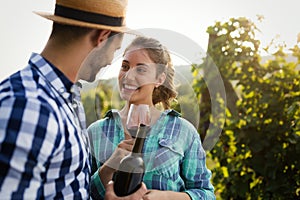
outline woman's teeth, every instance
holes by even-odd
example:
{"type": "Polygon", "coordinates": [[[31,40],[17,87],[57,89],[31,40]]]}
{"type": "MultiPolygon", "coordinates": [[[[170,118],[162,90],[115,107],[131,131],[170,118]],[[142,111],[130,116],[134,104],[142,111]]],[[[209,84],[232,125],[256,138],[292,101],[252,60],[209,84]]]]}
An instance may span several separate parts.
{"type": "Polygon", "coordinates": [[[131,90],[135,90],[139,87],[128,85],[126,85],[125,83],[124,88],[127,89],[131,90]]]}

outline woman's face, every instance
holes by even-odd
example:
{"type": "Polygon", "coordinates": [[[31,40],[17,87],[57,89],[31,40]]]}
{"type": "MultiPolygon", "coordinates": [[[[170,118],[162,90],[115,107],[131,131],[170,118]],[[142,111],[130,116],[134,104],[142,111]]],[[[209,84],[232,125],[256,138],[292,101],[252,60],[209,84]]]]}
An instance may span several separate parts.
{"type": "Polygon", "coordinates": [[[155,87],[161,83],[161,79],[156,77],[156,65],[150,58],[146,50],[142,49],[138,49],[134,50],[129,49],[124,56],[121,68],[118,76],[120,93],[122,99],[128,101],[132,104],[147,104],[152,105],[152,94],[155,87]]]}

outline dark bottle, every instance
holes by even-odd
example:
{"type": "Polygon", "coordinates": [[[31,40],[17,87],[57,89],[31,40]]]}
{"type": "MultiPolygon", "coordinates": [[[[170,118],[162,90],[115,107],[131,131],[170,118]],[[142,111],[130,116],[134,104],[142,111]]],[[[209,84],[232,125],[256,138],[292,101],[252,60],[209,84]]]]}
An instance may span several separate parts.
{"type": "Polygon", "coordinates": [[[141,185],[143,178],[145,169],[144,162],[141,155],[144,143],[144,141],[146,137],[147,131],[149,127],[142,124],[140,124],[137,133],[134,145],[133,150],[129,155],[123,158],[120,162],[119,169],[115,172],[113,177],[114,185],[114,190],[117,196],[125,196],[133,193],[139,189],[141,185]]]}

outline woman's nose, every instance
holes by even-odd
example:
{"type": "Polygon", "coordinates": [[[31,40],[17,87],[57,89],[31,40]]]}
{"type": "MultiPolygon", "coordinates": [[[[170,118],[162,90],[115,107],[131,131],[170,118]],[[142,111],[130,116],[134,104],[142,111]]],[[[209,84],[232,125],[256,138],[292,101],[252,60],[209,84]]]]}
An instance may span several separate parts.
{"type": "Polygon", "coordinates": [[[130,68],[127,72],[126,71],[125,78],[129,80],[134,80],[136,75],[135,70],[134,68],[130,68]]]}

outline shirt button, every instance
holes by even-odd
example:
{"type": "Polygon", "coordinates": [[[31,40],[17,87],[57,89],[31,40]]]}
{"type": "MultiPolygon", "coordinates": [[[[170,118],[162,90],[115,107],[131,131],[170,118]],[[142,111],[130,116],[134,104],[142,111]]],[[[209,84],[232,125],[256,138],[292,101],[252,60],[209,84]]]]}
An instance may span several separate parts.
{"type": "Polygon", "coordinates": [[[63,87],[58,90],[60,92],[58,93],[62,93],[61,94],[65,92],[65,89],[63,87]]]}
{"type": "Polygon", "coordinates": [[[67,92],[63,92],[65,93],[62,93],[62,95],[65,99],[69,98],[69,94],[67,92]]]}
{"type": "Polygon", "coordinates": [[[73,102],[72,105],[75,110],[78,106],[77,103],[73,102]]]}

